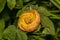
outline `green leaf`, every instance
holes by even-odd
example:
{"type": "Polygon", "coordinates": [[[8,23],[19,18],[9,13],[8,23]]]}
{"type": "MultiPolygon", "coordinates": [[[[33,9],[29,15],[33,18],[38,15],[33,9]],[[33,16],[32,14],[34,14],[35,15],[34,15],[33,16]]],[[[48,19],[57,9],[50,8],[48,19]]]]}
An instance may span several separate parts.
{"type": "Polygon", "coordinates": [[[16,8],[22,8],[23,6],[23,1],[21,0],[17,0],[16,3],[16,8]]]}
{"type": "Polygon", "coordinates": [[[38,8],[39,13],[45,15],[46,16],[50,16],[51,14],[45,7],[41,6],[38,8]]]}
{"type": "Polygon", "coordinates": [[[39,26],[33,33],[39,32],[41,28],[41,23],[39,26]]]}
{"type": "Polygon", "coordinates": [[[6,0],[0,0],[0,12],[2,12],[2,10],[3,10],[5,6],[6,0]]]}
{"type": "Polygon", "coordinates": [[[54,15],[49,18],[56,19],[60,19],[60,17],[56,16],[58,15],[54,15]]]}
{"type": "Polygon", "coordinates": [[[23,0],[23,2],[29,2],[31,0],[23,0]]]}
{"type": "Polygon", "coordinates": [[[60,5],[60,0],[53,0],[56,2],[60,5]]]}
{"type": "Polygon", "coordinates": [[[60,5],[59,4],[54,1],[56,0],[49,0],[59,9],[60,9],[60,5]]]}
{"type": "Polygon", "coordinates": [[[53,13],[57,13],[60,12],[60,10],[50,10],[49,12],[53,13]]]}
{"type": "Polygon", "coordinates": [[[14,25],[10,25],[9,27],[8,25],[8,29],[7,27],[3,33],[3,38],[9,40],[15,40],[16,34],[16,29],[14,25]]]}
{"type": "Polygon", "coordinates": [[[3,32],[5,25],[5,21],[2,19],[0,19],[0,32],[3,32]]]}
{"type": "MultiPolygon", "coordinates": [[[[55,35],[55,28],[54,28],[54,25],[53,22],[49,18],[43,15],[41,15],[41,23],[44,27],[48,29],[42,30],[46,32],[47,30],[50,32],[50,34],[55,35]],[[46,31],[45,31],[46,30],[46,31]]],[[[46,34],[47,34],[47,33],[46,34]]]]}
{"type": "Polygon", "coordinates": [[[2,19],[0,19],[0,40],[2,37],[2,33],[4,30],[5,25],[5,21],[2,19]]]}
{"type": "Polygon", "coordinates": [[[57,35],[60,31],[60,28],[57,28],[57,35]]]}
{"type": "Polygon", "coordinates": [[[34,5],[29,6],[27,5],[25,6],[17,12],[16,17],[19,17],[23,12],[29,10],[35,9],[39,8],[38,7],[38,5],[34,5]],[[36,6],[37,7],[37,8],[35,8],[36,6]],[[35,6],[34,8],[33,6],[34,6],[35,6]]]}
{"type": "Polygon", "coordinates": [[[7,4],[10,9],[12,10],[15,6],[16,4],[16,0],[7,0],[7,4]]]}
{"type": "Polygon", "coordinates": [[[35,37],[34,39],[32,35],[30,36],[29,34],[28,40],[35,40],[35,37]]]}
{"type": "Polygon", "coordinates": [[[50,16],[50,18],[55,19],[60,19],[60,17],[58,17],[58,16],[51,13],[49,12],[51,11],[49,11],[45,8],[41,6],[38,8],[39,13],[45,16],[50,16]]]}
{"type": "Polygon", "coordinates": [[[47,28],[45,28],[42,33],[45,34],[50,34],[51,31],[47,28]]]}
{"type": "Polygon", "coordinates": [[[24,7],[20,10],[17,12],[16,17],[18,17],[25,11],[29,9],[26,5],[25,7],[24,7]]]}
{"type": "Polygon", "coordinates": [[[16,40],[27,40],[28,39],[26,33],[21,31],[22,30],[17,30],[17,36],[16,40]]]}
{"type": "Polygon", "coordinates": [[[60,19],[60,15],[54,14],[53,13],[50,17],[50,18],[55,19],[60,19]]]}
{"type": "Polygon", "coordinates": [[[31,9],[33,9],[37,10],[38,9],[38,5],[32,5],[30,4],[31,9]]]}

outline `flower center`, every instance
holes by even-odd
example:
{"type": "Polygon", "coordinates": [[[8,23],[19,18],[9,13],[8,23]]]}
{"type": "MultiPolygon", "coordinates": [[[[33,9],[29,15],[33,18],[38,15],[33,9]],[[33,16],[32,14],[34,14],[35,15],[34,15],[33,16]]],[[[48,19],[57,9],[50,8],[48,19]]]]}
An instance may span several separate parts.
{"type": "Polygon", "coordinates": [[[34,20],[35,18],[35,14],[31,13],[27,13],[25,16],[24,20],[26,24],[31,24],[34,20]]]}
{"type": "Polygon", "coordinates": [[[32,22],[31,18],[25,18],[25,22],[26,24],[30,24],[32,22]]]}

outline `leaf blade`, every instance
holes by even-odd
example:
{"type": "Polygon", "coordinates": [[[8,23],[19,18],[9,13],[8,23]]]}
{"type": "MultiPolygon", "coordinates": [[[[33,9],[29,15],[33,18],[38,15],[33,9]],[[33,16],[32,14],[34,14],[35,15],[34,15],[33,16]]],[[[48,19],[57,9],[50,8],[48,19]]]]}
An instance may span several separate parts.
{"type": "Polygon", "coordinates": [[[0,12],[2,12],[5,6],[6,2],[6,0],[0,0],[0,12]]]}
{"type": "Polygon", "coordinates": [[[41,23],[44,27],[49,29],[50,33],[50,34],[55,35],[55,32],[54,25],[51,20],[47,17],[43,15],[41,15],[41,23]]]}
{"type": "Polygon", "coordinates": [[[2,18],[0,21],[0,40],[2,37],[2,33],[4,29],[5,25],[5,22],[2,18]]]}
{"type": "Polygon", "coordinates": [[[3,33],[3,38],[9,40],[15,40],[16,33],[16,29],[14,25],[10,25],[10,27],[9,25],[7,29],[6,27],[6,29],[3,33]]]}
{"type": "Polygon", "coordinates": [[[18,8],[18,9],[23,7],[23,1],[21,0],[17,0],[16,3],[16,8],[18,8]]]}
{"type": "Polygon", "coordinates": [[[41,6],[38,8],[39,13],[44,15],[47,16],[51,16],[51,14],[45,7],[41,6]]]}
{"type": "Polygon", "coordinates": [[[12,10],[15,6],[16,4],[16,0],[7,0],[7,4],[10,9],[12,10]]]}
{"type": "Polygon", "coordinates": [[[17,39],[15,40],[27,40],[28,39],[26,33],[22,32],[21,30],[17,30],[17,39]]]}
{"type": "Polygon", "coordinates": [[[60,9],[60,5],[59,5],[53,0],[49,0],[59,9],[60,9]]]}

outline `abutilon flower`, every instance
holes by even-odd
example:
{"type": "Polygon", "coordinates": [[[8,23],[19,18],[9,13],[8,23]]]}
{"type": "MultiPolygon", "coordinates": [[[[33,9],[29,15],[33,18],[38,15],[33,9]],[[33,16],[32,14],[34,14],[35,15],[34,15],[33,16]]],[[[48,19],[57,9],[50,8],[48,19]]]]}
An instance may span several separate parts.
{"type": "Polygon", "coordinates": [[[38,12],[39,11],[33,10],[29,10],[24,12],[19,16],[18,23],[18,27],[22,30],[27,32],[31,32],[37,29],[39,24],[40,24],[40,16],[38,12]]]}

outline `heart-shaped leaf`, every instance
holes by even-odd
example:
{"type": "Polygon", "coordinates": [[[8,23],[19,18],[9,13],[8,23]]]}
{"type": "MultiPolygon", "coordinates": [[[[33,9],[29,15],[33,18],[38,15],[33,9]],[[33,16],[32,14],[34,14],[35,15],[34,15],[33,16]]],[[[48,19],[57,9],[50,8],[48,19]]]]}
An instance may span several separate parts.
{"type": "Polygon", "coordinates": [[[7,0],[7,4],[10,9],[12,10],[15,6],[16,4],[16,0],[7,0]]]}

